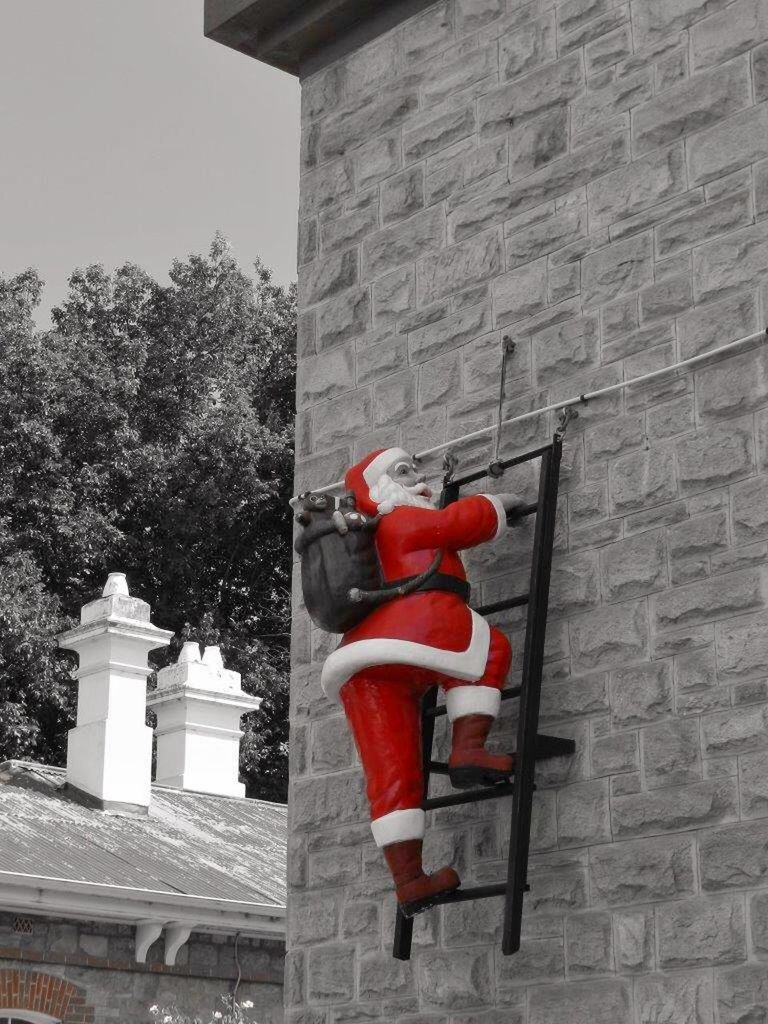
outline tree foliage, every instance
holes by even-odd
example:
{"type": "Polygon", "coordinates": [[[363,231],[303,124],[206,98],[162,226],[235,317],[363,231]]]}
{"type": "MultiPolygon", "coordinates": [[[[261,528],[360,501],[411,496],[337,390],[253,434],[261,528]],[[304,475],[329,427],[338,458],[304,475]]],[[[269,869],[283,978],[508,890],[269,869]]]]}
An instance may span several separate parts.
{"type": "Polygon", "coordinates": [[[35,757],[61,763],[74,695],[62,658],[42,636],[70,624],[82,604],[98,595],[109,571],[126,571],[132,592],[152,603],[154,622],[177,633],[173,647],[156,664],[166,663],[186,638],[221,645],[227,666],[243,673],[244,688],[265,698],[260,711],[249,717],[242,764],[251,794],[279,800],[285,795],[290,546],[291,523],[286,504],[291,492],[295,351],[295,293],[272,284],[268,271],[257,261],[253,280],[238,267],[222,238],[216,238],[207,256],[173,262],[169,285],[162,285],[130,263],[110,275],[99,265],[73,273],[65,301],[53,311],[53,330],[37,331],[32,318],[43,286],[33,270],[0,283],[0,633],[11,623],[0,648],[0,757],[35,757]]]}

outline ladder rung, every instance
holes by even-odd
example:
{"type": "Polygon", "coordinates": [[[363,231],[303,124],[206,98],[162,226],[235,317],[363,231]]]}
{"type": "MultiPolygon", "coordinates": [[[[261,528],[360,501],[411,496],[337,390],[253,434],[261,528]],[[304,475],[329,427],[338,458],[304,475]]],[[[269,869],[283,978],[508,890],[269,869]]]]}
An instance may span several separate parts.
{"type": "Polygon", "coordinates": [[[529,600],[529,594],[525,593],[511,598],[481,606],[475,609],[478,614],[483,616],[517,607],[523,606],[527,604],[529,600]]]}
{"type": "MultiPolygon", "coordinates": [[[[435,905],[450,904],[507,895],[507,885],[503,883],[497,883],[464,888],[460,888],[435,899],[435,905]]],[[[530,887],[527,883],[524,887],[525,892],[530,891],[530,887]]]]}
{"type": "MultiPolygon", "coordinates": [[[[511,687],[501,691],[501,697],[502,701],[512,699],[520,696],[521,691],[521,687],[511,687]]],[[[446,708],[444,704],[440,706],[432,709],[427,709],[424,713],[425,717],[439,717],[446,714],[446,708]]]]}
{"type": "Polygon", "coordinates": [[[509,795],[514,792],[514,783],[501,783],[493,786],[451,794],[441,797],[429,798],[423,801],[422,806],[423,810],[431,810],[446,807],[485,801],[509,795]]]}

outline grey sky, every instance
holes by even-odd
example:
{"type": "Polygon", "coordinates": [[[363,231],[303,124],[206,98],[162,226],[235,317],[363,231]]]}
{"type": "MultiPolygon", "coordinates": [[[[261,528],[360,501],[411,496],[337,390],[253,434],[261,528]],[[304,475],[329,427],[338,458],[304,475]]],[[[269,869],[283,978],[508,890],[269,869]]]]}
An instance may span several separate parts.
{"type": "Polygon", "coordinates": [[[72,268],[99,261],[111,269],[130,259],[164,281],[171,259],[206,250],[217,228],[228,237],[239,260],[248,267],[258,254],[283,283],[295,278],[295,243],[298,173],[299,88],[295,79],[203,38],[201,0],[0,0],[0,274],[9,275],[35,265],[47,282],[42,323],[47,322],[47,309],[62,298],[72,268]]]}

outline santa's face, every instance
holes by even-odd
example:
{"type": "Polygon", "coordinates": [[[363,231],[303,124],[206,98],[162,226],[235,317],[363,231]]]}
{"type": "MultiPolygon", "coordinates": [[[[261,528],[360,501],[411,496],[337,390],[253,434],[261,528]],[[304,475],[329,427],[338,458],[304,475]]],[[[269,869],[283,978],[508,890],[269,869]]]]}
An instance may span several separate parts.
{"type": "Polygon", "coordinates": [[[425,476],[411,459],[398,458],[390,464],[371,490],[371,496],[380,502],[386,502],[390,507],[407,506],[434,508],[432,493],[425,481],[425,476]]]}

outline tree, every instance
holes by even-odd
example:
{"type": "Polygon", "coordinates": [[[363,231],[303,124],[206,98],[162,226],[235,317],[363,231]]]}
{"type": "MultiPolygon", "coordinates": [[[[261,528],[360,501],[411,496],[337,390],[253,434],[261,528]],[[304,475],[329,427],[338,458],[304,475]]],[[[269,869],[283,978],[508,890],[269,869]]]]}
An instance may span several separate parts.
{"type": "MultiPolygon", "coordinates": [[[[69,622],[84,602],[97,596],[108,571],[126,571],[132,591],[152,603],[155,622],[176,632],[173,646],[156,663],[166,664],[186,638],[221,645],[227,666],[243,673],[244,688],[265,697],[261,710],[250,717],[243,759],[249,794],[284,799],[286,780],[288,639],[291,518],[286,504],[291,493],[295,359],[295,292],[272,284],[269,272],[257,261],[253,280],[240,270],[223,239],[216,237],[206,258],[197,255],[171,265],[169,285],[162,285],[129,264],[110,275],[98,265],[73,273],[65,301],[53,313],[54,329],[36,332],[31,319],[42,287],[33,271],[0,283],[0,356],[5,374],[0,384],[0,452],[6,476],[0,488],[0,555],[23,553],[47,595],[58,598],[60,622],[69,622]]],[[[42,754],[33,741],[30,754],[42,754]]]]}

